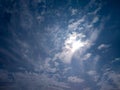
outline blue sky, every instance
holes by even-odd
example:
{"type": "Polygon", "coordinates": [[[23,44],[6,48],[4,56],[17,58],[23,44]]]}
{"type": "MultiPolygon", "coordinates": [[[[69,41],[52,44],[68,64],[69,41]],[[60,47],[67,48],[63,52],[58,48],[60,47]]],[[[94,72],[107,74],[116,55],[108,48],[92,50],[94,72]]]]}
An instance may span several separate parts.
{"type": "Polygon", "coordinates": [[[25,0],[27,1],[22,0],[18,1],[12,0],[1,0],[0,3],[0,57],[0,89],[3,90],[120,90],[120,70],[119,72],[120,65],[120,29],[120,20],[119,13],[120,15],[119,4],[118,0],[71,0],[25,0]]]}

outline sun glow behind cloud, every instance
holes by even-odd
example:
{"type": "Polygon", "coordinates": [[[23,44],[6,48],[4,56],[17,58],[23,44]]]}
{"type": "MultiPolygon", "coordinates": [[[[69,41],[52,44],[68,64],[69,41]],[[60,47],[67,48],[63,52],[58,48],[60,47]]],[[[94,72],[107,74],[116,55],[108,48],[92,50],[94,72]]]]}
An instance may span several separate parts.
{"type": "Polygon", "coordinates": [[[86,42],[81,40],[83,39],[81,38],[84,38],[86,36],[82,34],[73,33],[70,35],[69,36],[66,40],[65,43],[65,48],[69,50],[69,52],[73,53],[79,49],[86,45],[86,42]]]}
{"type": "Polygon", "coordinates": [[[79,57],[85,50],[86,52],[87,47],[88,49],[91,44],[88,39],[89,38],[85,39],[86,37],[86,35],[81,32],[82,33],[78,33],[74,31],[73,32],[68,34],[66,40],[64,42],[64,46],[62,48],[62,52],[57,53],[54,58],[53,60],[57,60],[57,58],[61,60],[63,63],[70,64],[72,59],[73,55],[75,55],[75,52],[78,52],[79,53],[79,57]]]}
{"type": "Polygon", "coordinates": [[[73,59],[74,55],[75,57],[76,58],[81,61],[82,61],[84,60],[80,57],[84,57],[82,55],[86,54],[87,50],[89,50],[94,43],[94,42],[97,38],[99,34],[100,31],[99,30],[94,28],[93,26],[90,31],[88,27],[86,27],[88,28],[83,31],[81,29],[81,32],[74,31],[74,30],[70,33],[68,33],[64,42],[63,41],[64,45],[63,47],[62,45],[61,52],[56,53],[53,59],[52,60],[54,61],[59,59],[61,61],[65,64],[70,64],[73,59]]]}
{"type": "Polygon", "coordinates": [[[72,44],[71,50],[73,51],[71,52],[74,52],[78,49],[84,45],[85,44],[79,41],[74,41],[72,44]]]}

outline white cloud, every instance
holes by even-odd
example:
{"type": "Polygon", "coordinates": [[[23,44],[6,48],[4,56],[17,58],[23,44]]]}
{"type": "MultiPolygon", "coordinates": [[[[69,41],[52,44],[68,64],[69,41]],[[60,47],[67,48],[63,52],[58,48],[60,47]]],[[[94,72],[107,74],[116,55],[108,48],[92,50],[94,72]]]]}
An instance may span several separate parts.
{"type": "Polygon", "coordinates": [[[69,78],[68,76],[68,81],[74,83],[80,83],[84,82],[84,80],[75,76],[70,76],[69,78]]]}
{"type": "Polygon", "coordinates": [[[112,63],[117,62],[119,62],[120,60],[120,58],[115,58],[112,62],[112,63]]]}
{"type": "Polygon", "coordinates": [[[75,15],[77,13],[77,9],[72,9],[71,11],[72,15],[75,15]]]}
{"type": "Polygon", "coordinates": [[[38,16],[36,17],[39,22],[40,23],[44,21],[44,17],[42,16],[38,16]]]}
{"type": "Polygon", "coordinates": [[[97,22],[98,20],[99,22],[99,18],[97,16],[95,17],[94,18],[92,22],[93,24],[97,22]]]}
{"type": "Polygon", "coordinates": [[[68,37],[64,42],[64,47],[62,48],[62,52],[56,54],[53,60],[57,59],[58,58],[63,62],[68,64],[71,63],[71,60],[74,53],[78,50],[84,48],[82,47],[87,47],[89,45],[87,41],[82,41],[82,39],[86,37],[84,34],[80,33],[73,32],[73,33],[68,35],[68,37]]]}
{"type": "Polygon", "coordinates": [[[114,82],[118,87],[120,90],[120,74],[118,73],[112,72],[110,73],[109,74],[109,79],[112,79],[113,80],[113,84],[114,82]]]}
{"type": "Polygon", "coordinates": [[[99,89],[102,90],[119,90],[120,88],[120,74],[118,73],[113,72],[115,71],[107,71],[107,69],[106,69],[102,77],[101,78],[101,79],[98,84],[101,88],[99,89]],[[113,85],[111,85],[112,82],[113,85]],[[116,87],[114,87],[115,84],[116,87]],[[111,79],[111,83],[110,81],[111,79]]]}
{"type": "Polygon", "coordinates": [[[66,67],[63,72],[65,75],[70,69],[71,71],[72,67],[66,67]]]}
{"type": "MultiPolygon", "coordinates": [[[[57,71],[56,67],[51,67],[50,61],[51,62],[52,62],[51,59],[52,58],[47,58],[45,61],[44,67],[45,71],[54,73],[55,72],[57,71]]],[[[56,61],[56,66],[58,64],[56,61]]]]}
{"type": "Polygon", "coordinates": [[[90,75],[96,75],[96,71],[95,71],[92,70],[87,73],[90,75]]]}
{"type": "Polygon", "coordinates": [[[58,62],[54,62],[56,67],[60,64],[58,62]]]}
{"type": "Polygon", "coordinates": [[[91,34],[88,38],[89,41],[92,45],[93,43],[98,37],[101,30],[96,29],[92,28],[95,30],[91,30],[91,34]]]}
{"type": "Polygon", "coordinates": [[[46,75],[44,74],[40,74],[32,72],[26,72],[28,71],[24,72],[14,72],[14,73],[6,71],[7,70],[0,70],[0,81],[6,82],[10,82],[12,83],[11,84],[6,86],[6,88],[4,85],[4,88],[5,90],[9,87],[10,90],[16,90],[20,89],[25,90],[40,90],[38,89],[45,90],[50,90],[51,88],[55,88],[51,90],[57,90],[55,89],[59,90],[63,90],[67,88],[67,89],[70,88],[68,84],[63,82],[60,82],[54,79],[55,78],[50,78],[46,75]],[[13,79],[12,81],[10,80],[10,76],[8,75],[12,75],[13,79]]]}
{"type": "MultiPolygon", "coordinates": [[[[66,64],[67,63],[68,64],[69,63],[70,65],[73,55],[76,54],[75,52],[78,50],[77,55],[75,55],[79,57],[78,60],[80,60],[81,57],[82,55],[85,55],[83,59],[85,60],[89,59],[91,57],[91,53],[88,53],[86,52],[92,45],[97,38],[100,30],[97,30],[102,28],[98,28],[96,29],[93,24],[100,20],[97,16],[96,13],[95,14],[96,17],[95,18],[93,18],[93,22],[88,25],[88,23],[90,21],[86,20],[87,13],[85,13],[85,15],[78,14],[78,10],[75,9],[72,9],[72,15],[78,14],[78,17],[73,19],[70,22],[67,26],[68,28],[66,30],[64,30],[65,28],[63,27],[63,29],[57,27],[57,25],[54,22],[53,24],[50,24],[50,26],[53,26],[54,23],[56,27],[50,28],[50,27],[46,27],[49,28],[49,31],[44,26],[39,26],[37,27],[37,25],[34,26],[36,30],[34,31],[33,28],[31,28],[34,23],[34,20],[33,20],[35,18],[34,16],[37,16],[36,19],[39,20],[40,22],[45,22],[43,24],[46,23],[45,18],[43,16],[40,16],[40,15],[33,15],[32,17],[28,8],[28,5],[26,9],[27,9],[27,11],[24,10],[24,11],[22,12],[23,15],[22,14],[20,18],[21,18],[21,24],[23,28],[27,29],[32,30],[32,32],[29,31],[29,36],[34,35],[32,39],[35,38],[35,44],[38,45],[38,46],[35,47],[35,49],[31,48],[34,47],[34,45],[31,47],[28,45],[33,42],[30,40],[30,43],[29,43],[29,39],[26,44],[22,42],[18,42],[21,45],[22,45],[21,48],[28,48],[30,51],[23,51],[23,53],[22,54],[17,54],[21,56],[24,56],[22,54],[27,55],[25,56],[26,57],[25,60],[28,60],[30,64],[30,63],[35,66],[35,68],[33,67],[34,70],[36,68],[36,70],[38,73],[39,71],[44,70],[44,71],[47,71],[48,72],[42,75],[41,74],[37,74],[37,73],[29,73],[29,72],[25,72],[26,73],[18,72],[18,73],[14,73],[14,77],[17,85],[18,86],[20,87],[20,89],[23,89],[21,87],[25,87],[25,88],[28,88],[29,90],[37,90],[37,89],[43,88],[41,90],[53,90],[53,89],[47,89],[47,88],[54,88],[54,90],[59,90],[60,87],[60,90],[62,90],[62,88],[69,88],[69,86],[66,83],[59,82],[52,78],[50,78],[47,76],[49,74],[49,72],[56,72],[56,67],[59,68],[59,65],[60,63],[57,62],[56,60],[60,59],[63,62],[66,64]],[[52,40],[50,43],[55,43],[55,47],[52,50],[46,46],[49,46],[47,40],[52,40]],[[36,57],[39,57],[35,54],[38,53],[42,55],[40,56],[41,58],[40,59],[36,57]],[[50,62],[55,61],[54,64],[55,64],[55,68],[54,65],[53,66],[51,66],[50,62]],[[43,59],[46,58],[46,55],[54,58],[47,58],[47,59],[43,59]],[[46,31],[41,34],[41,31],[39,30],[40,28],[41,30],[43,29],[43,31],[46,31]],[[25,54],[25,52],[30,52],[31,51],[31,54],[25,54]],[[60,43],[63,43],[64,45],[62,48],[59,47],[62,46],[60,43]],[[39,32],[40,34],[36,34],[36,32],[39,32]],[[45,28],[45,30],[42,28],[41,27],[44,27],[45,28]],[[44,37],[44,34],[48,34],[44,37]],[[62,38],[65,37],[64,40],[60,38],[62,38]],[[43,51],[42,53],[42,50],[45,50],[46,52],[43,51]],[[51,53],[53,51],[55,54],[51,53]],[[41,46],[43,46],[41,50],[41,46]],[[42,42],[45,41],[46,43],[42,42]],[[48,35],[51,35],[51,36],[48,36],[48,35]],[[43,55],[45,53],[45,55],[43,55]],[[42,58],[43,56],[44,58],[42,58]],[[25,14],[24,14],[25,11],[25,14]],[[81,18],[78,18],[81,17],[81,18]],[[47,40],[44,39],[47,39],[47,40]],[[49,52],[49,55],[48,55],[49,52]]],[[[68,81],[78,83],[84,82],[84,80],[80,78],[74,76],[68,77],[68,81]]],[[[42,12],[45,13],[45,15],[48,19],[49,17],[51,18],[51,16],[50,15],[53,15],[53,13],[57,12],[53,10],[52,10],[52,14],[48,13],[51,12],[50,9],[45,12],[42,12]]],[[[17,61],[19,60],[17,58],[12,56],[9,52],[8,53],[6,53],[6,50],[5,53],[10,56],[11,58],[15,59],[17,61]]],[[[64,68],[64,72],[66,73],[67,71],[71,70],[71,67],[64,68]]],[[[42,0],[35,0],[35,2],[37,2],[35,5],[37,5],[37,3],[41,3],[42,2],[42,0]]],[[[94,72],[92,71],[89,72],[90,75],[94,74],[94,72]]],[[[58,15],[60,17],[63,16],[64,19],[64,15],[62,15],[58,13],[58,15]]],[[[6,77],[4,74],[3,75],[0,73],[1,76],[0,78],[2,78],[4,75],[6,77]]],[[[98,57],[97,57],[93,60],[98,60],[98,57]]],[[[52,19],[54,19],[54,16],[52,16],[52,19]]],[[[60,24],[57,21],[56,23],[60,24]]],[[[49,26],[49,22],[47,26],[49,26]]],[[[89,90],[89,89],[86,89],[86,90],[89,90]]],[[[60,9],[61,11],[62,9],[60,9]]],[[[65,22],[67,21],[65,20],[65,22]]],[[[51,47],[52,45],[50,45],[51,47]]],[[[24,1],[23,1],[24,4],[24,1]]],[[[59,12],[59,9],[58,12],[59,12]]],[[[64,22],[64,20],[63,21],[64,22]]]]}
{"type": "Polygon", "coordinates": [[[106,44],[102,44],[98,46],[98,50],[103,50],[101,49],[109,48],[111,46],[106,44]]]}
{"type": "Polygon", "coordinates": [[[90,53],[88,53],[84,55],[83,60],[88,60],[91,56],[93,54],[90,53]]]}
{"type": "Polygon", "coordinates": [[[93,67],[95,68],[97,63],[100,59],[100,57],[101,56],[97,55],[93,58],[93,67]]]}
{"type": "MultiPolygon", "coordinates": [[[[80,59],[82,54],[86,52],[93,44],[93,43],[97,38],[100,31],[96,30],[92,30],[92,32],[88,32],[89,34],[87,37],[84,33],[80,32],[82,33],[76,33],[75,31],[72,33],[68,34],[66,40],[64,42],[64,46],[62,47],[62,51],[55,54],[54,58],[53,59],[54,62],[56,59],[60,59],[63,63],[70,64],[72,59],[73,55],[77,56],[76,58],[80,59]],[[77,54],[79,55],[74,55],[77,54]],[[76,52],[78,53],[75,53],[76,52]]],[[[83,60],[88,60],[86,59],[90,58],[91,54],[89,53],[87,53],[82,60],[85,59],[83,60]]]]}
{"type": "Polygon", "coordinates": [[[93,15],[95,15],[101,10],[101,6],[98,7],[98,8],[93,11],[88,13],[88,14],[93,15]]]}
{"type": "Polygon", "coordinates": [[[68,29],[70,30],[74,30],[78,29],[78,27],[81,23],[85,21],[85,16],[80,19],[76,21],[71,23],[71,24],[68,25],[68,29]]]}
{"type": "Polygon", "coordinates": [[[96,82],[98,80],[99,76],[95,70],[91,70],[87,72],[89,76],[90,74],[91,78],[94,78],[92,79],[96,82]]]}

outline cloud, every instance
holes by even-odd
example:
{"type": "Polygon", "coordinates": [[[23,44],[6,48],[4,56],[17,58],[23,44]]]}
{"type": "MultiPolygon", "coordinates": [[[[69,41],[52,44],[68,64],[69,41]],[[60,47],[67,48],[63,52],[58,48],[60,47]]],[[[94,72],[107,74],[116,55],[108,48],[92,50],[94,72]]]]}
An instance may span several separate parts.
{"type": "MultiPolygon", "coordinates": [[[[69,15],[65,12],[61,14],[61,13],[64,8],[65,7],[60,7],[60,10],[52,9],[47,7],[43,5],[42,9],[46,9],[41,11],[39,10],[41,10],[38,6],[44,1],[44,4],[45,0],[34,0],[33,2],[25,1],[20,1],[21,6],[19,7],[24,11],[20,11],[20,19],[20,24],[22,27],[22,29],[29,30],[28,32],[24,32],[24,30],[22,30],[16,34],[17,38],[13,37],[16,39],[14,40],[18,40],[17,45],[14,43],[17,47],[18,50],[14,49],[20,57],[22,57],[25,59],[20,59],[8,51],[6,50],[1,49],[0,52],[4,54],[14,60],[18,61],[17,66],[19,62],[20,61],[24,62],[24,60],[33,65],[31,72],[20,72],[16,72],[12,73],[15,83],[13,84],[17,87],[13,90],[19,90],[17,89],[26,90],[62,90],[70,88],[71,87],[67,84],[63,82],[59,82],[58,80],[59,78],[52,78],[56,75],[60,76],[60,79],[64,76],[68,79],[68,82],[76,83],[80,83],[84,82],[84,80],[78,77],[74,76],[66,77],[67,72],[71,70],[72,70],[70,65],[74,55],[75,56],[76,56],[78,60],[81,60],[81,58],[84,54],[84,56],[82,59],[86,60],[90,58],[92,54],[87,52],[91,47],[96,40],[101,30],[101,27],[96,27],[93,25],[99,21],[100,21],[99,17],[94,13],[95,18],[93,18],[92,23],[88,20],[87,19],[88,12],[81,11],[80,14],[78,9],[72,9],[71,13],[72,15],[76,15],[77,16],[71,19],[70,17],[70,22],[67,23],[68,17],[66,21],[66,19],[69,15]],[[58,19],[55,15],[57,11],[59,13],[57,14],[59,17],[58,19]],[[31,5],[27,4],[29,3],[33,3],[31,5]],[[35,73],[34,70],[37,72],[39,73],[35,73]],[[61,69],[60,64],[63,69],[61,69]],[[51,73],[56,73],[52,75],[51,73]],[[32,6],[32,8],[30,7],[28,6],[32,6]],[[32,11],[34,15],[31,13],[32,11]],[[81,12],[85,12],[82,14],[81,12]],[[38,23],[36,22],[40,22],[40,24],[38,23]],[[25,42],[23,41],[25,38],[25,42]],[[69,64],[68,66],[65,64],[69,64]],[[63,74],[59,74],[59,73],[59,72],[63,74]],[[62,66],[61,64],[63,61],[62,66]],[[58,72],[56,71],[59,70],[58,72]],[[64,70],[63,72],[61,71],[64,70]],[[43,73],[40,72],[42,71],[43,73]]],[[[8,76],[9,72],[1,72],[0,75],[0,79],[4,81],[5,81],[6,78],[8,81],[8,76]]],[[[98,57],[96,56],[93,60],[93,62],[97,61],[98,57]]],[[[94,72],[90,70],[89,74],[94,74],[94,72]]],[[[50,7],[54,7],[52,5],[54,0],[53,0],[49,3],[53,2],[52,3],[50,7]]],[[[15,24],[15,30],[19,29],[20,28],[16,28],[17,25],[15,24]]],[[[98,10],[94,11],[98,13],[98,10]]],[[[24,67],[24,71],[27,69],[25,68],[24,67]]],[[[16,17],[15,19],[14,17],[15,21],[16,23],[16,17]]],[[[25,62],[25,65],[27,68],[26,64],[25,62]]],[[[89,5],[92,6],[92,4],[89,5]]]]}
{"type": "Polygon", "coordinates": [[[77,13],[77,9],[72,9],[71,12],[72,14],[70,15],[75,15],[77,13]]]}
{"type": "Polygon", "coordinates": [[[52,59],[54,60],[58,59],[57,58],[61,60],[63,62],[67,64],[71,63],[72,58],[75,51],[76,52],[78,50],[84,48],[82,47],[87,47],[89,44],[87,40],[86,41],[82,41],[82,39],[86,37],[84,34],[80,33],[72,32],[74,33],[68,34],[67,38],[64,42],[64,46],[62,48],[62,52],[60,52],[54,55],[56,56],[52,59]]]}
{"type": "MultiPolygon", "coordinates": [[[[67,36],[67,37],[63,43],[64,43],[64,46],[62,47],[62,51],[55,54],[53,61],[54,60],[59,59],[63,62],[67,64],[71,63],[71,62],[73,55],[78,56],[79,59],[81,56],[82,55],[92,46],[94,42],[97,38],[100,32],[100,30],[96,29],[93,27],[92,27],[91,31],[85,30],[86,31],[85,33],[83,32],[77,33],[79,32],[74,31],[73,30],[71,34],[70,32],[67,36]],[[80,55],[75,55],[76,54],[75,52],[77,52],[77,54],[78,54],[80,55]]],[[[85,57],[84,55],[84,60],[85,60],[91,56],[90,52],[88,55],[87,53],[85,57]]],[[[77,28],[79,27],[77,26],[76,25],[78,25],[78,22],[75,23],[75,26],[77,28]]],[[[86,26],[87,30],[88,29],[90,28],[86,26]]]]}
{"type": "Polygon", "coordinates": [[[97,72],[92,70],[87,73],[90,75],[95,75],[96,73],[97,72]]]}
{"type": "MultiPolygon", "coordinates": [[[[47,58],[45,61],[44,65],[43,66],[44,71],[51,72],[51,73],[55,73],[57,70],[57,68],[55,67],[51,67],[51,66],[50,62],[52,62],[51,59],[51,58],[47,58]]],[[[55,65],[56,65],[60,64],[56,62],[55,65]]]]}
{"type": "Polygon", "coordinates": [[[68,81],[74,83],[80,83],[84,82],[84,80],[75,76],[70,76],[69,78],[68,76],[68,81]]]}
{"type": "Polygon", "coordinates": [[[116,62],[120,62],[120,56],[119,58],[115,58],[112,62],[112,63],[116,62]]]}
{"type": "Polygon", "coordinates": [[[92,22],[93,24],[97,22],[98,20],[99,22],[99,18],[97,16],[95,17],[94,18],[92,22]]]}
{"type": "Polygon", "coordinates": [[[89,76],[90,75],[92,79],[93,77],[93,81],[96,81],[94,82],[98,81],[99,76],[97,72],[95,70],[91,70],[87,72],[89,76]]]}
{"type": "Polygon", "coordinates": [[[65,74],[67,74],[71,69],[72,71],[72,67],[66,67],[63,72],[65,74]]]}
{"type": "Polygon", "coordinates": [[[57,81],[57,80],[52,79],[54,78],[49,78],[48,76],[44,74],[41,74],[30,72],[25,71],[27,72],[16,72],[12,73],[14,72],[9,72],[4,70],[0,70],[0,80],[4,81],[2,82],[6,82],[6,83],[10,81],[10,75],[12,75],[13,79],[11,82],[11,84],[10,83],[7,87],[5,84],[4,89],[6,90],[8,86],[10,90],[13,89],[11,90],[16,90],[20,89],[25,90],[39,90],[37,89],[44,90],[48,90],[52,88],[55,88],[52,90],[62,90],[70,88],[66,83],[57,81]],[[10,87],[10,85],[12,84],[13,87],[10,87]],[[2,79],[1,78],[2,76],[2,79]]]}
{"type": "Polygon", "coordinates": [[[88,54],[84,55],[83,60],[87,60],[93,55],[90,53],[86,53],[88,54]]]}
{"type": "Polygon", "coordinates": [[[104,72],[103,77],[102,75],[100,82],[99,80],[98,86],[100,86],[100,90],[119,90],[120,88],[120,74],[115,72],[111,70],[107,71],[107,68],[104,72]]]}
{"type": "Polygon", "coordinates": [[[100,50],[105,49],[110,47],[111,46],[106,44],[102,44],[98,46],[98,50],[100,50]]]}
{"type": "Polygon", "coordinates": [[[38,16],[36,17],[39,23],[43,22],[44,21],[44,17],[42,16],[38,16]]]}
{"type": "Polygon", "coordinates": [[[76,21],[75,21],[68,25],[68,30],[77,30],[80,24],[85,21],[85,16],[80,19],[76,21]]]}

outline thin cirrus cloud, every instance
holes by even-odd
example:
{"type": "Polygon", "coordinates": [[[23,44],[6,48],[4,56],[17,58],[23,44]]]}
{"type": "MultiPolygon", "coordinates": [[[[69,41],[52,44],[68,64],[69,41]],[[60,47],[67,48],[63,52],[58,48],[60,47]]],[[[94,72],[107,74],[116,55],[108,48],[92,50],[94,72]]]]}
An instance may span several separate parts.
{"type": "MultiPolygon", "coordinates": [[[[85,12],[83,9],[82,12],[86,13],[83,15],[79,13],[81,11],[78,9],[71,9],[71,16],[77,15],[78,13],[78,17],[69,19],[67,24],[65,28],[55,23],[54,27],[52,26],[46,25],[44,28],[47,33],[42,32],[42,34],[41,35],[40,28],[38,28],[43,26],[40,26],[34,25],[35,22],[39,25],[43,23],[46,23],[46,19],[43,14],[48,18],[51,17],[48,15],[52,12],[50,11],[42,12],[41,12],[40,16],[37,12],[33,17],[32,15],[28,8],[28,6],[25,2],[29,3],[27,1],[23,1],[22,3],[23,11],[21,11],[20,19],[20,24],[23,29],[28,30],[28,34],[30,37],[28,41],[25,37],[25,40],[23,40],[22,34],[19,33],[16,39],[16,43],[20,46],[20,49],[17,49],[20,56],[23,56],[24,59],[33,65],[33,70],[37,71],[35,72],[16,72],[12,73],[13,76],[15,81],[14,85],[16,86],[15,89],[21,89],[26,88],[24,89],[30,90],[32,87],[32,90],[36,90],[40,88],[42,89],[40,90],[65,90],[71,88],[73,88],[67,83],[81,83],[86,82],[85,80],[76,76],[71,76],[67,75],[69,71],[70,71],[74,68],[71,65],[74,61],[73,57],[76,56],[79,62],[77,63],[81,65],[81,69],[83,69],[82,65],[80,63],[88,60],[92,57],[92,53],[88,53],[87,51],[92,47],[97,39],[101,30],[102,30],[103,26],[101,26],[105,23],[102,23],[97,14],[98,10],[98,7],[95,11],[91,12],[85,12]],[[100,21],[100,25],[97,27],[94,26],[96,25],[93,25],[100,21]],[[68,81],[66,82],[60,81],[58,80],[63,80],[64,77],[68,81]],[[88,20],[88,16],[92,18],[92,22],[88,20]],[[34,27],[38,29],[34,31],[34,27]],[[33,38],[30,38],[32,34],[33,38]]],[[[1,76],[6,76],[3,78],[8,79],[9,72],[2,72],[1,70],[1,76]]],[[[94,60],[93,58],[94,65],[90,65],[92,69],[95,65],[98,59],[97,55],[94,60]]],[[[9,53],[5,53],[6,54],[12,58],[16,60],[18,59],[14,57],[9,53]]],[[[91,2],[86,6],[88,10],[89,8],[92,4],[91,2]]],[[[87,74],[92,75],[95,73],[91,71],[87,74]]],[[[52,11],[53,13],[59,12],[59,9],[58,11],[52,11]]],[[[62,17],[60,13],[58,17],[62,17]]],[[[36,1],[34,1],[34,3],[39,3],[36,1]]],[[[4,50],[0,52],[4,53],[4,50]]],[[[41,0],[39,0],[40,3],[41,0]]],[[[90,0],[93,1],[95,0],[90,0]]]]}
{"type": "Polygon", "coordinates": [[[109,71],[109,68],[108,70],[106,69],[105,68],[104,73],[102,76],[101,80],[98,80],[100,81],[96,84],[99,86],[100,86],[100,90],[110,89],[114,89],[112,90],[116,89],[116,90],[120,89],[120,82],[119,84],[120,78],[120,74],[113,71],[109,71]],[[110,80],[114,81],[110,83],[109,80],[110,80]],[[114,85],[111,85],[112,84],[114,85]],[[117,87],[116,88],[116,86],[117,86],[117,87]]]}
{"type": "Polygon", "coordinates": [[[67,89],[70,88],[66,83],[62,82],[58,82],[53,79],[54,78],[49,78],[45,75],[35,73],[29,72],[25,71],[27,72],[21,72],[11,73],[7,71],[3,70],[0,70],[0,79],[4,81],[1,81],[2,82],[11,83],[11,87],[10,87],[9,86],[9,84],[7,88],[7,86],[5,86],[2,88],[6,90],[8,88],[8,87],[11,89],[13,90],[26,88],[27,90],[32,88],[32,89],[36,90],[37,89],[48,90],[46,89],[54,88],[54,90],[58,89],[61,90],[67,89]],[[14,77],[10,77],[9,75],[13,76],[14,77]],[[26,86],[27,85],[29,86],[26,86]]]}
{"type": "Polygon", "coordinates": [[[98,50],[100,50],[105,49],[110,47],[110,45],[106,44],[102,44],[98,46],[98,50]]]}
{"type": "Polygon", "coordinates": [[[75,76],[69,76],[68,79],[69,82],[74,83],[80,83],[84,82],[84,80],[75,76]]]}

